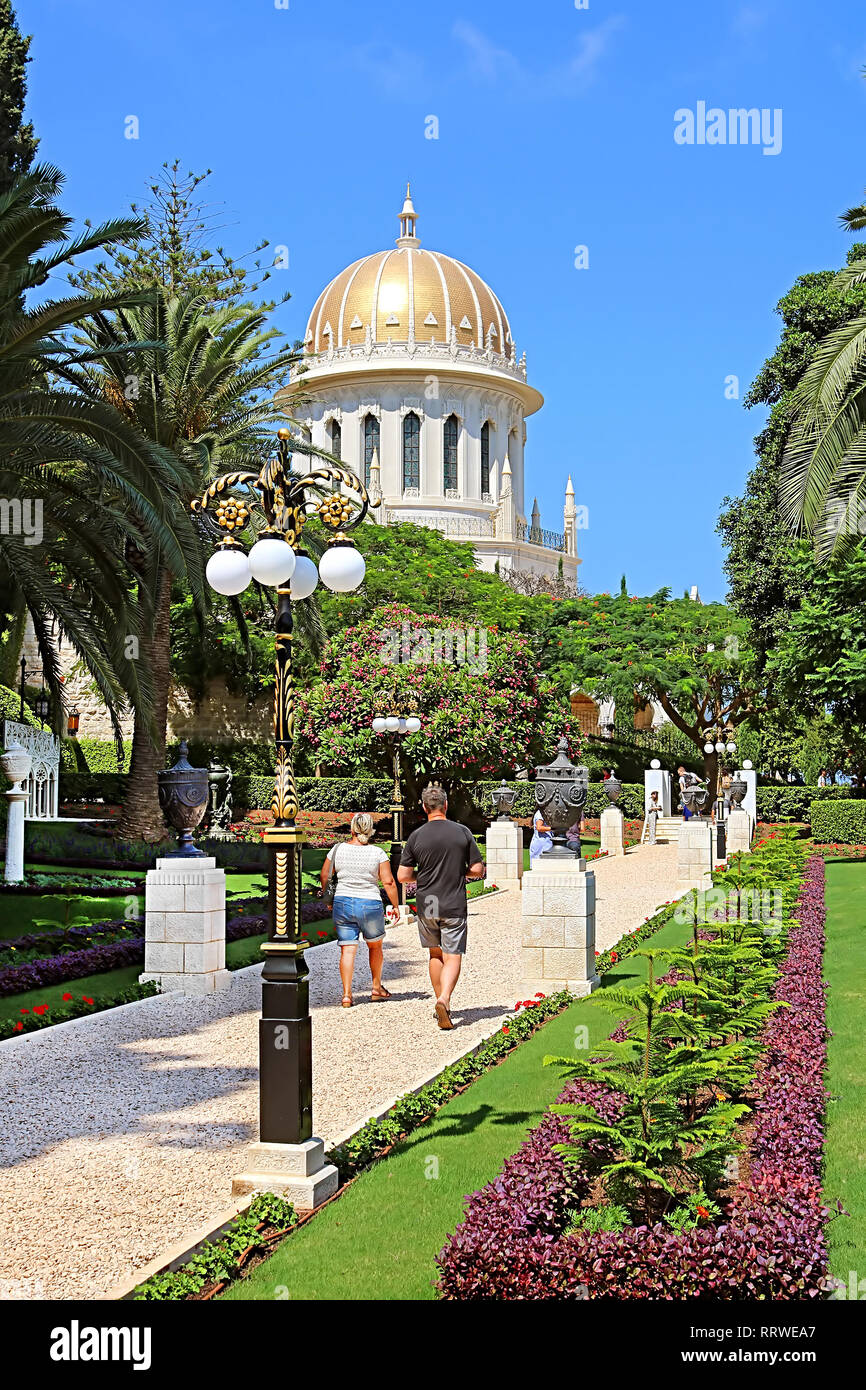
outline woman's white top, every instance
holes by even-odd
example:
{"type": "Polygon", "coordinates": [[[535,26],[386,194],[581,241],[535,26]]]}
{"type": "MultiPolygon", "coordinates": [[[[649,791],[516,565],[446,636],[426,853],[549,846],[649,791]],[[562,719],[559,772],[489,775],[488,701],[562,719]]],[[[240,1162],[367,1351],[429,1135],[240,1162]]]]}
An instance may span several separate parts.
{"type": "Polygon", "coordinates": [[[360,845],[344,842],[334,847],[327,856],[337,875],[335,897],[351,897],[380,902],[379,866],[384,862],[388,862],[388,857],[380,847],[373,845],[360,845]]]}
{"type": "Polygon", "coordinates": [[[535,834],[541,837],[548,837],[552,838],[551,832],[540,829],[545,823],[543,814],[539,809],[534,813],[533,820],[533,829],[535,834]]]}

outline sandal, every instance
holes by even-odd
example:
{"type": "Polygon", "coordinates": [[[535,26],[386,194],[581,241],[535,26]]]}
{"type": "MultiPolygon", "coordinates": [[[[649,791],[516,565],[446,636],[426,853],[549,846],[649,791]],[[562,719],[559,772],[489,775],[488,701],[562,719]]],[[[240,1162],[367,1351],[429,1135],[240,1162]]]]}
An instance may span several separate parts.
{"type": "Polygon", "coordinates": [[[351,1008],[353,1005],[353,997],[347,994],[342,997],[341,1006],[344,1008],[351,1008]]]}
{"type": "Polygon", "coordinates": [[[453,1029],[453,1025],[449,1009],[442,1003],[437,1001],[434,1012],[439,1028],[445,1030],[453,1029]]]}
{"type": "Polygon", "coordinates": [[[383,986],[378,987],[380,988],[371,991],[371,1002],[380,1002],[392,998],[392,993],[383,986]]]}

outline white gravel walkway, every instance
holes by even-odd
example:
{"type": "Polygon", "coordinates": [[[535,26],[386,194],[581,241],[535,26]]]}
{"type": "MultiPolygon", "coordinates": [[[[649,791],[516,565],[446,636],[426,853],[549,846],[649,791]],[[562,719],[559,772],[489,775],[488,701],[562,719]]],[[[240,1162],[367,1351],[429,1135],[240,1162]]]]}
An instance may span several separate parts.
{"type": "MultiPolygon", "coordinates": [[[[257,1137],[257,1022],[260,1004],[260,966],[235,973],[232,990],[204,1001],[171,993],[0,1044],[0,1191],[4,1226],[0,1256],[0,1297],[20,1280],[32,1281],[12,1295],[62,1299],[99,1297],[230,1206],[231,1177],[243,1168],[244,1144],[257,1137]]],[[[341,1010],[336,942],[310,952],[316,1133],[330,1144],[494,1030],[520,995],[520,901],[511,891],[480,900],[470,907],[470,948],[454,1005],[455,1031],[442,1033],[434,1024],[425,959],[412,926],[388,930],[384,978],[396,998],[382,1005],[369,1003],[369,971],[359,952],[354,1009],[341,1010]]],[[[604,950],[676,893],[676,845],[634,848],[622,859],[596,860],[598,945],[604,950]]]]}

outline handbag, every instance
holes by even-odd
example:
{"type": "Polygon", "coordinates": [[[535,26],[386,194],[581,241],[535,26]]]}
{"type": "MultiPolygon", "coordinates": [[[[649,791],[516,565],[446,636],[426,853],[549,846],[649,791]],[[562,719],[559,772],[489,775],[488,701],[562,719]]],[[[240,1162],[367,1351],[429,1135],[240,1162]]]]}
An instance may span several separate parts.
{"type": "Polygon", "coordinates": [[[336,870],[336,853],[339,846],[335,845],[330,857],[331,869],[327,884],[324,890],[324,899],[327,904],[332,905],[334,900],[338,880],[336,870]]]}

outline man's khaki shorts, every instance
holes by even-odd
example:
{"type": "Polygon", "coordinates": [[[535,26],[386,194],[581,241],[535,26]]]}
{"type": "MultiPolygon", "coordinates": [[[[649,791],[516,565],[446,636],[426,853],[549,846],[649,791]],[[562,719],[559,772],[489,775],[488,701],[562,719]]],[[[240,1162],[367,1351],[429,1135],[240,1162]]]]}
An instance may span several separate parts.
{"type": "Polygon", "coordinates": [[[421,946],[427,949],[440,948],[444,953],[465,955],[467,944],[468,921],[466,917],[427,917],[419,913],[417,919],[421,946]]]}

